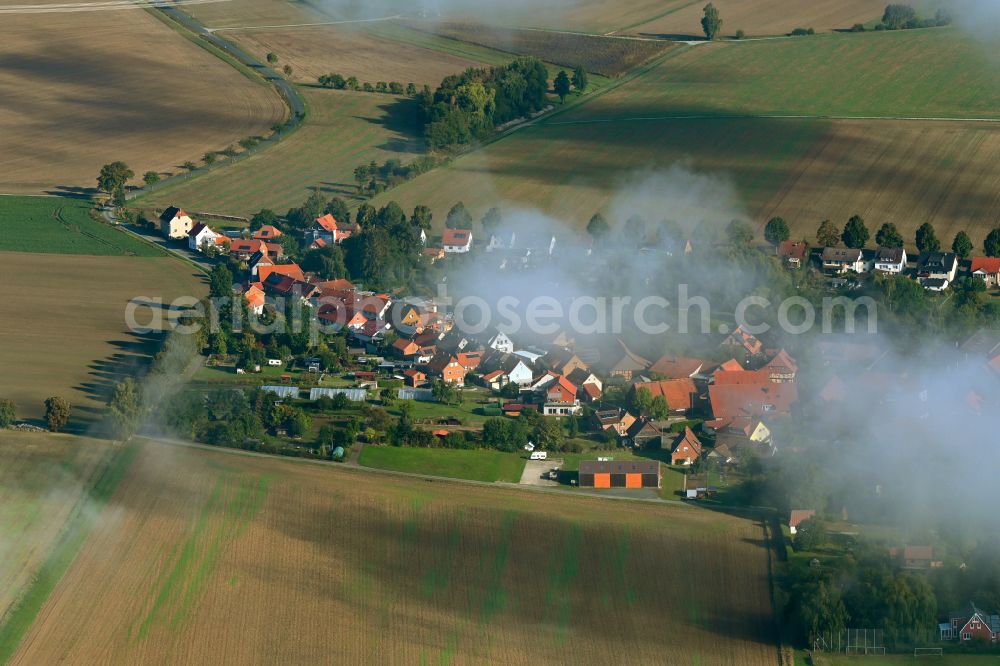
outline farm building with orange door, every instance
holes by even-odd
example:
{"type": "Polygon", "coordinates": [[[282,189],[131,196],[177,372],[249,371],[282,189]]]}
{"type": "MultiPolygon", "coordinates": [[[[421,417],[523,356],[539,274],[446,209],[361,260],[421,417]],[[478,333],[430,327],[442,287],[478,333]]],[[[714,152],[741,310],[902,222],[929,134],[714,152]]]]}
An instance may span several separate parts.
{"type": "Polygon", "coordinates": [[[612,460],[606,461],[581,461],[579,469],[579,486],[585,488],[659,488],[661,484],[661,470],[659,461],[637,461],[617,462],[612,460]]]}

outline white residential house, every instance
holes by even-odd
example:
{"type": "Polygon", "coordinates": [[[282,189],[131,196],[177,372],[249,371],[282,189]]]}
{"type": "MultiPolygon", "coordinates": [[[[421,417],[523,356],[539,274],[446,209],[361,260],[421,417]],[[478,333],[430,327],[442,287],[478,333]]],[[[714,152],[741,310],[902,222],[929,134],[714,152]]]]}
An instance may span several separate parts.
{"type": "Polygon", "coordinates": [[[471,230],[463,229],[445,229],[442,239],[442,246],[445,253],[466,253],[470,251],[473,239],[473,234],[471,230]]]}
{"type": "Polygon", "coordinates": [[[188,235],[188,248],[194,251],[204,252],[206,246],[215,246],[217,243],[216,239],[220,238],[220,234],[214,231],[204,223],[198,223],[192,227],[188,235]]]}
{"type": "Polygon", "coordinates": [[[887,248],[881,247],[876,252],[874,269],[879,272],[890,274],[900,274],[905,270],[907,263],[907,255],[904,248],[887,248]]]}
{"type": "Polygon", "coordinates": [[[512,353],[514,350],[514,346],[512,340],[504,333],[498,331],[487,339],[485,343],[486,347],[501,353],[512,353]]]}
{"type": "Polygon", "coordinates": [[[160,217],[160,228],[162,235],[169,239],[185,239],[194,226],[194,221],[184,210],[174,206],[171,206],[164,210],[160,217]]]}
{"type": "Polygon", "coordinates": [[[870,271],[873,264],[861,249],[854,249],[835,247],[828,247],[823,249],[822,258],[823,271],[839,274],[850,272],[861,274],[870,271]]]}

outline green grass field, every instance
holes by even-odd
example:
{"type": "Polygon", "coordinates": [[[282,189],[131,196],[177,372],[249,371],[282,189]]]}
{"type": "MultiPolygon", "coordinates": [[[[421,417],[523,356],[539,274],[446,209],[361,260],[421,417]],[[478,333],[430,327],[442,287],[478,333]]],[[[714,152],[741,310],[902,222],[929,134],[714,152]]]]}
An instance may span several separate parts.
{"type": "MultiPolygon", "coordinates": [[[[910,664],[932,666],[984,666],[997,664],[1000,659],[995,655],[948,654],[946,647],[944,656],[928,656],[914,657],[912,653],[905,655],[863,656],[821,655],[813,661],[814,666],[898,666],[904,664],[910,664]]],[[[806,664],[805,657],[796,660],[796,664],[806,664]]]]}
{"type": "Polygon", "coordinates": [[[526,459],[517,454],[486,450],[426,449],[383,446],[364,446],[359,461],[359,465],[379,469],[488,482],[502,481],[516,483],[520,480],[526,459]]]}
{"type": "Polygon", "coordinates": [[[162,250],[132,237],[122,231],[94,220],[89,215],[90,201],[56,197],[0,196],[0,251],[71,254],[145,256],[166,256],[162,250]]]}
{"type": "Polygon", "coordinates": [[[276,145],[240,162],[158,191],[136,200],[138,206],[158,209],[174,204],[193,210],[241,215],[249,215],[265,206],[283,214],[288,208],[301,204],[316,187],[326,197],[338,196],[351,197],[355,191],[354,168],[374,160],[380,163],[390,158],[397,158],[408,164],[421,148],[410,115],[411,100],[383,94],[303,88],[302,92],[309,106],[309,115],[303,127],[276,145]]]}
{"type": "Polygon", "coordinates": [[[686,115],[753,115],[758,114],[836,116],[1000,118],[1000,71],[995,56],[995,42],[976,41],[957,29],[943,28],[892,32],[819,35],[805,38],[709,44],[693,47],[603,97],[564,116],[558,120],[610,119],[686,115]]]}

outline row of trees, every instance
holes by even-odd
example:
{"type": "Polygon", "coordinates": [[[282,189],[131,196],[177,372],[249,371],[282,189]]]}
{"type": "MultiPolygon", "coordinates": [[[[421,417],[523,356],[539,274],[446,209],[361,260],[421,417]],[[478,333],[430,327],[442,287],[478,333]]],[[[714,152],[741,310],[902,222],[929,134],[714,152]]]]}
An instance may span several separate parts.
{"type": "Polygon", "coordinates": [[[384,93],[400,95],[417,96],[417,87],[412,81],[405,86],[401,83],[396,81],[388,82],[380,81],[373,84],[367,81],[362,83],[354,76],[345,77],[337,73],[331,73],[318,76],[318,82],[321,86],[334,89],[384,93]]]}
{"type": "Polygon", "coordinates": [[[561,102],[565,102],[565,99],[574,88],[578,96],[584,93],[587,87],[589,79],[585,67],[577,65],[571,77],[565,70],[560,70],[554,80],[553,85],[553,90],[559,97],[561,102]]]}
{"type": "MultiPolygon", "coordinates": [[[[816,232],[817,243],[824,246],[833,246],[842,241],[844,245],[850,248],[864,248],[870,238],[870,232],[863,219],[856,215],[851,217],[842,231],[829,220],[824,220],[816,232]]],[[[915,245],[920,252],[934,252],[941,251],[942,245],[932,224],[924,223],[915,232],[915,245]]],[[[894,223],[884,223],[875,234],[875,243],[880,247],[901,248],[906,244],[903,237],[894,223]]],[[[788,227],[781,218],[775,218],[769,221],[764,234],[770,242],[776,244],[788,238],[788,227]]],[[[974,246],[967,232],[963,230],[958,232],[952,241],[951,250],[961,258],[967,258],[973,253],[974,246]]],[[[984,250],[987,257],[1000,257],[1000,228],[990,231],[984,242],[984,250]]]]}
{"type": "Polygon", "coordinates": [[[429,147],[435,149],[462,145],[489,135],[496,126],[527,116],[544,108],[548,89],[548,73],[543,63],[536,58],[521,57],[508,64],[487,69],[470,68],[463,74],[446,77],[433,93],[427,88],[418,95],[421,122],[425,129],[425,137],[429,147]]]}
{"type": "MultiPolygon", "coordinates": [[[[45,421],[52,432],[62,431],[68,425],[71,414],[71,405],[65,398],[54,396],[45,400],[45,421]]],[[[13,401],[8,399],[0,399],[0,430],[11,427],[17,422],[16,407],[13,401]]]]}
{"type": "Polygon", "coordinates": [[[897,30],[944,26],[948,25],[953,21],[950,13],[944,9],[938,9],[934,17],[921,19],[914,7],[906,4],[890,4],[886,6],[880,25],[879,23],[875,29],[897,30]]]}
{"type": "Polygon", "coordinates": [[[354,169],[353,175],[357,185],[358,194],[362,196],[373,197],[389,189],[414,178],[430,170],[442,165],[447,160],[431,155],[422,155],[408,165],[404,165],[398,158],[390,158],[380,165],[373,161],[368,164],[360,165],[354,169]]]}

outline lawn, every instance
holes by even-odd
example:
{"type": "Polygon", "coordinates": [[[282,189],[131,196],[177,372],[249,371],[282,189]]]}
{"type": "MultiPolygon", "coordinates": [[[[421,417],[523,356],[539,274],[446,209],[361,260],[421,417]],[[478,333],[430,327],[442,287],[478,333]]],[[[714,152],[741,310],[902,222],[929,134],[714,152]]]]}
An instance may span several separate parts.
{"type": "Polygon", "coordinates": [[[426,449],[367,445],[363,449],[358,463],[365,467],[427,475],[488,482],[500,481],[514,483],[519,482],[526,460],[522,455],[486,450],[426,449]]]}
{"type": "Polygon", "coordinates": [[[351,197],[357,189],[353,176],[354,167],[374,161],[381,163],[392,157],[409,163],[422,150],[413,121],[414,102],[410,99],[384,94],[304,88],[302,93],[309,107],[309,114],[303,127],[275,145],[239,162],[144,196],[136,201],[137,205],[158,210],[172,204],[199,211],[247,216],[264,207],[283,213],[291,207],[300,205],[316,187],[324,197],[351,197]]]}
{"type": "Polygon", "coordinates": [[[205,294],[204,276],[178,259],[167,258],[0,252],[0,279],[6,288],[5,296],[0,302],[0,364],[5,370],[0,386],[0,397],[14,400],[19,418],[38,419],[43,415],[43,400],[60,394],[73,404],[72,428],[83,428],[100,413],[113,385],[123,373],[129,373],[146,364],[158,348],[160,337],[132,332],[126,322],[126,308],[133,303],[136,323],[155,326],[154,315],[166,319],[171,314],[148,299],[161,299],[165,305],[180,296],[199,298],[205,294]]]}
{"type": "Polygon", "coordinates": [[[776,663],[775,628],[768,591],[768,560],[759,523],[707,511],[560,494],[540,495],[513,488],[401,477],[348,468],[148,443],[142,445],[100,518],[27,632],[11,663],[141,663],[150,660],[174,663],[262,663],[278,655],[287,663],[565,663],[570,650],[594,663],[618,663],[626,652],[633,663],[707,664],[730,663],[771,666],[776,663]]]}
{"type": "MultiPolygon", "coordinates": [[[[454,417],[460,420],[463,426],[474,426],[479,427],[488,417],[478,412],[485,406],[494,406],[498,404],[498,400],[485,391],[468,391],[464,391],[464,399],[462,403],[455,405],[446,404],[430,401],[407,401],[411,406],[411,417],[418,423],[433,425],[440,419],[454,417]],[[489,403],[480,403],[479,400],[489,398],[489,403]]],[[[395,415],[399,414],[398,403],[389,411],[395,415]]]]}
{"type": "Polygon", "coordinates": [[[167,254],[158,248],[135,238],[122,231],[92,219],[89,214],[92,203],[86,200],[57,197],[0,196],[0,251],[98,255],[114,256],[119,255],[153,257],[162,257],[167,254]]]}
{"type": "Polygon", "coordinates": [[[1000,118],[1000,68],[996,67],[995,42],[976,41],[955,27],[891,32],[819,35],[804,38],[707,44],[690,48],[608,94],[559,118],[560,121],[689,115],[797,115],[865,117],[1000,118]]]}

